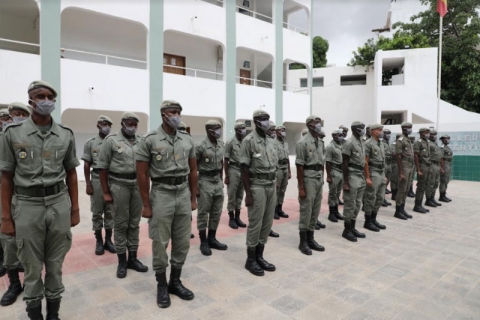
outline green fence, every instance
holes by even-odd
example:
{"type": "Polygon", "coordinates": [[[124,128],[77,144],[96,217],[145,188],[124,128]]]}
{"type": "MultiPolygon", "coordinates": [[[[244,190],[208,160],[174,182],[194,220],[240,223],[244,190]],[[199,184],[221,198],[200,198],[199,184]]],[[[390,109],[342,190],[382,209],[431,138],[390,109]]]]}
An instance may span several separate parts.
{"type": "Polygon", "coordinates": [[[480,156],[454,156],[452,164],[452,179],[458,180],[471,181],[480,181],[480,156]]]}

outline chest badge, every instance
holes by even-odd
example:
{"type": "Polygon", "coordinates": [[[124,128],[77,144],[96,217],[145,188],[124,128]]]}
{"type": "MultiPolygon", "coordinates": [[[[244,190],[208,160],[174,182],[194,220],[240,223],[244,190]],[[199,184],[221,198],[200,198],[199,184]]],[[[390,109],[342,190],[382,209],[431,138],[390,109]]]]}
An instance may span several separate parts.
{"type": "Polygon", "coordinates": [[[258,158],[262,157],[261,156],[261,154],[259,153],[257,153],[253,155],[253,157],[258,158]]]}
{"type": "Polygon", "coordinates": [[[98,155],[97,151],[96,153],[95,151],[93,154],[94,157],[97,157],[98,155]]]}
{"type": "Polygon", "coordinates": [[[20,159],[24,159],[27,158],[27,152],[25,150],[21,150],[19,153],[19,157],[20,159]]]}
{"type": "Polygon", "coordinates": [[[120,155],[123,151],[123,148],[121,147],[120,146],[117,150],[117,151],[120,155]]]}
{"type": "Polygon", "coordinates": [[[205,158],[205,162],[208,163],[210,162],[210,159],[209,158],[205,158]]]}
{"type": "Polygon", "coordinates": [[[156,157],[156,161],[157,159],[158,161],[162,160],[162,156],[161,155],[157,155],[156,157]]]}

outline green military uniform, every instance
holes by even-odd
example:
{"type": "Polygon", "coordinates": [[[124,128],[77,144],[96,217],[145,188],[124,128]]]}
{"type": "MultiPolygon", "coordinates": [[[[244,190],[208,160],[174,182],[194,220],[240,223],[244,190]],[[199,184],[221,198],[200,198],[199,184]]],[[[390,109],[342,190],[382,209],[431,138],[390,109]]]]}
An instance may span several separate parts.
{"type": "MultiPolygon", "coordinates": [[[[120,129],[120,132],[108,135],[104,140],[101,147],[97,167],[108,171],[109,190],[113,200],[111,207],[114,223],[114,241],[117,254],[121,255],[127,252],[137,252],[139,244],[139,224],[141,219],[142,203],[137,183],[136,174],[136,152],[139,144],[143,138],[139,135],[135,135],[133,140],[128,140],[120,129]]],[[[139,119],[134,113],[125,113],[122,119],[132,118],[139,119]]]]}
{"type": "Polygon", "coordinates": [[[157,273],[164,273],[168,265],[168,259],[167,248],[170,241],[172,245],[170,262],[173,268],[181,269],[186,259],[190,246],[191,224],[191,196],[188,181],[188,176],[190,172],[189,159],[195,158],[195,145],[190,135],[177,130],[173,136],[166,133],[161,126],[156,130],[148,133],[137,149],[137,161],[150,163],[149,173],[152,183],[150,198],[153,216],[149,220],[149,235],[152,240],[153,270],[157,273]]]}
{"type": "Polygon", "coordinates": [[[392,200],[395,200],[397,195],[398,187],[399,174],[398,167],[396,150],[396,146],[397,138],[401,135],[397,134],[397,136],[395,140],[389,147],[390,152],[391,156],[391,166],[392,170],[391,171],[390,182],[392,193],[392,200]]]}
{"type": "Polygon", "coordinates": [[[342,161],[342,143],[339,143],[334,140],[333,139],[326,148],[325,155],[325,161],[330,163],[331,170],[330,175],[333,181],[329,184],[329,188],[328,203],[329,207],[334,207],[339,205],[339,199],[343,186],[342,161]]]}
{"type": "Polygon", "coordinates": [[[393,171],[392,164],[392,154],[391,149],[389,144],[386,140],[382,140],[385,152],[385,175],[389,182],[391,180],[392,176],[392,169],[393,171]]]}
{"type": "MultiPolygon", "coordinates": [[[[416,205],[419,204],[421,205],[422,203],[426,188],[427,182],[429,178],[430,170],[430,149],[428,140],[422,139],[424,138],[420,138],[415,142],[414,147],[414,153],[418,153],[419,162],[421,167],[416,169],[419,170],[424,174],[421,176],[417,175],[416,202],[416,205]]],[[[420,131],[423,132],[422,128],[420,131]]]]}
{"type": "MultiPolygon", "coordinates": [[[[0,166],[2,171],[14,172],[13,182],[15,195],[12,205],[12,216],[15,223],[16,239],[19,259],[25,267],[24,292],[24,301],[41,300],[45,294],[47,300],[55,300],[60,298],[65,289],[62,282],[62,267],[65,256],[72,244],[71,221],[71,201],[65,183],[66,171],[73,169],[80,164],[77,158],[74,136],[71,130],[52,120],[50,128],[38,128],[31,118],[22,123],[9,125],[5,133],[5,140],[2,147],[0,166]],[[45,283],[42,282],[42,269],[45,264],[45,283]]],[[[42,83],[42,86],[50,88],[48,84],[42,83]]],[[[34,82],[30,88],[36,87],[34,82]]]]}
{"type": "Polygon", "coordinates": [[[244,194],[244,190],[243,183],[241,179],[240,164],[240,152],[241,142],[237,138],[235,134],[225,145],[225,151],[224,158],[229,160],[228,167],[228,171],[229,183],[227,186],[228,201],[227,208],[228,212],[239,211],[241,210],[241,206],[244,194]]]}
{"type": "Polygon", "coordinates": [[[365,148],[363,138],[357,139],[353,134],[345,143],[342,147],[342,154],[348,156],[349,156],[349,165],[348,163],[349,171],[348,182],[350,187],[349,191],[344,192],[344,210],[343,212],[346,222],[355,221],[360,210],[365,189],[366,186],[364,173],[365,159],[365,148]]]}
{"type": "MultiPolygon", "coordinates": [[[[453,158],[453,152],[449,146],[442,143],[441,150],[441,154],[442,156],[444,173],[440,175],[440,183],[439,190],[441,195],[445,196],[450,179],[451,171],[451,165],[453,158]]],[[[440,138],[450,138],[448,135],[444,135],[440,138]]]]}
{"type": "MultiPolygon", "coordinates": [[[[395,146],[396,148],[396,153],[397,157],[401,154],[402,164],[402,168],[405,179],[403,181],[398,178],[398,183],[396,199],[396,206],[404,205],[406,200],[407,194],[410,186],[412,182],[414,170],[414,152],[412,143],[408,136],[402,135],[397,141],[395,146]]],[[[400,177],[400,168],[398,168],[399,172],[400,177]]],[[[409,123],[403,123],[407,125],[411,123],[409,123]]]]}
{"type": "Polygon", "coordinates": [[[196,151],[197,164],[199,175],[199,192],[197,222],[197,228],[199,231],[204,230],[217,230],[223,207],[224,200],[222,174],[223,162],[223,158],[225,151],[225,146],[223,141],[218,138],[215,146],[206,136],[200,143],[196,145],[196,151]]]}
{"type": "Polygon", "coordinates": [[[98,135],[88,140],[87,141],[84,146],[84,152],[81,159],[90,163],[92,168],[91,173],[91,182],[93,189],[93,193],[90,197],[92,217],[92,230],[97,231],[103,228],[108,229],[113,229],[114,225],[111,209],[111,206],[105,203],[103,197],[103,191],[100,183],[98,162],[100,155],[100,151],[104,140],[98,135]]]}
{"type": "MultiPolygon", "coordinates": [[[[429,178],[427,183],[426,196],[427,198],[434,199],[435,194],[439,186],[440,180],[440,163],[442,156],[442,151],[439,145],[434,141],[429,140],[428,142],[430,151],[430,157],[431,161],[430,172],[429,178]]],[[[436,131],[431,130],[431,134],[436,133],[436,131]]]]}
{"type": "MultiPolygon", "coordinates": [[[[288,185],[288,181],[289,155],[289,150],[288,143],[284,140],[277,139],[274,140],[274,145],[277,153],[278,159],[276,183],[277,191],[277,205],[282,206],[284,201],[285,193],[288,185]]],[[[285,127],[281,126],[277,126],[276,130],[284,129],[285,127]]]]}

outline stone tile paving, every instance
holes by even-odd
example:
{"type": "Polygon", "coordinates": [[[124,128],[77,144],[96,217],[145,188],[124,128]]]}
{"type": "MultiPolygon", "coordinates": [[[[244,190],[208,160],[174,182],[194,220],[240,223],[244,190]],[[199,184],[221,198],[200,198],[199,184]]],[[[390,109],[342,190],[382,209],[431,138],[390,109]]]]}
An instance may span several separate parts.
{"type": "MultiPolygon", "coordinates": [[[[352,244],[340,237],[343,225],[327,221],[328,207],[325,186],[321,217],[327,228],[315,232],[317,241],[327,247],[324,253],[314,252],[312,256],[305,256],[298,251],[298,203],[296,199],[296,182],[292,180],[288,189],[284,209],[291,217],[274,222],[274,230],[282,235],[277,239],[270,238],[264,257],[277,266],[277,271],[257,278],[245,270],[245,229],[232,230],[227,226],[228,216],[224,213],[217,236],[230,247],[226,252],[214,251],[211,257],[200,255],[198,236],[191,241],[192,246],[183,273],[183,283],[195,292],[194,301],[183,301],[172,295],[172,306],[167,309],[159,309],[155,302],[156,284],[153,272],[141,274],[129,270],[127,278],[119,280],[115,277],[117,257],[108,253],[99,257],[94,254],[94,238],[91,230],[89,200],[85,193],[80,195],[82,223],[74,229],[74,243],[66,259],[64,269],[65,292],[61,310],[62,319],[265,319],[480,319],[480,200],[477,194],[478,183],[451,181],[449,196],[455,200],[424,215],[411,212],[413,200],[409,199],[406,207],[415,217],[410,221],[401,221],[393,218],[394,207],[380,209],[379,221],[387,225],[387,230],[377,233],[362,229],[363,215],[359,216],[359,229],[367,234],[367,238],[352,244]]],[[[147,234],[146,222],[142,220],[139,258],[151,268],[151,242],[147,234]]],[[[11,307],[0,307],[0,319],[27,319],[24,303],[20,300],[11,307]]],[[[7,284],[7,277],[0,278],[0,292],[5,291],[7,284]]],[[[196,235],[195,220],[192,227],[196,235]]],[[[79,190],[85,190],[82,182],[79,190]]]]}

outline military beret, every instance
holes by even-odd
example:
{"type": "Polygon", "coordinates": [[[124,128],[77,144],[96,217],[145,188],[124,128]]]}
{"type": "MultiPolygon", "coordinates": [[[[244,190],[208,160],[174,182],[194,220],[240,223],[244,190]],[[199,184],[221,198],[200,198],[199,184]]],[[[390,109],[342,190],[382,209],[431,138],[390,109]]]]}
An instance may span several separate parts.
{"type": "Polygon", "coordinates": [[[103,115],[100,115],[97,120],[97,122],[103,122],[105,121],[111,124],[113,124],[112,120],[108,117],[103,115]]]}
{"type": "Polygon", "coordinates": [[[20,102],[12,102],[8,107],[8,111],[17,110],[19,110],[27,112],[29,114],[31,114],[30,110],[27,105],[24,104],[20,102]]]}
{"type": "Polygon", "coordinates": [[[242,129],[246,128],[246,124],[243,122],[238,121],[238,122],[235,123],[234,128],[235,129],[242,129]]]}
{"type": "Polygon", "coordinates": [[[178,128],[185,128],[186,129],[187,128],[187,124],[182,121],[180,123],[180,127],[178,128]]]}
{"type": "Polygon", "coordinates": [[[437,131],[435,129],[431,129],[430,132],[431,135],[437,135],[437,131]]]}
{"type": "Polygon", "coordinates": [[[388,129],[386,128],[382,131],[384,131],[384,134],[389,134],[392,132],[388,129]]]}
{"type": "Polygon", "coordinates": [[[287,129],[283,126],[281,125],[279,126],[277,126],[276,129],[277,130],[287,129]]]}
{"type": "Polygon", "coordinates": [[[28,92],[38,88],[46,88],[50,90],[53,94],[55,98],[57,97],[57,93],[53,86],[48,83],[44,81],[38,80],[36,80],[31,83],[28,88],[28,92]]]}
{"type": "Polygon", "coordinates": [[[306,122],[307,125],[312,121],[317,119],[320,120],[322,119],[318,116],[314,115],[309,115],[311,116],[307,117],[306,122]]]}
{"type": "Polygon", "coordinates": [[[253,111],[253,118],[259,117],[265,115],[269,116],[270,117],[269,113],[266,110],[260,109],[253,111]]]}
{"type": "Polygon", "coordinates": [[[366,125],[360,121],[356,121],[352,122],[351,126],[361,126],[364,125],[362,126],[366,125]]]}
{"type": "Polygon", "coordinates": [[[429,133],[430,129],[428,128],[420,128],[419,131],[419,133],[427,132],[428,131],[429,133]]]}
{"type": "Polygon", "coordinates": [[[371,125],[370,124],[366,126],[366,130],[370,130],[371,129],[371,125]]]}
{"type": "Polygon", "coordinates": [[[3,117],[10,116],[10,115],[7,108],[4,108],[0,110],[0,117],[3,117]]]}
{"type": "Polygon", "coordinates": [[[383,129],[383,125],[376,123],[378,124],[371,124],[370,126],[370,130],[374,130],[383,129]]]}
{"type": "Polygon", "coordinates": [[[123,120],[132,119],[137,121],[138,122],[139,122],[139,118],[138,117],[135,113],[131,112],[124,112],[121,119],[123,120]]]}
{"type": "Polygon", "coordinates": [[[275,123],[273,121],[269,121],[269,125],[270,125],[269,129],[271,129],[276,127],[275,123]]]}
{"type": "Polygon", "coordinates": [[[340,129],[341,129],[343,133],[343,130],[348,130],[347,131],[350,129],[343,125],[340,125],[339,128],[340,129]]]}
{"type": "Polygon", "coordinates": [[[401,125],[401,127],[412,127],[412,123],[410,122],[403,122],[401,125]]]}
{"type": "Polygon", "coordinates": [[[210,126],[222,126],[222,125],[219,121],[211,119],[209,120],[205,123],[205,127],[210,126]]]}
{"type": "Polygon", "coordinates": [[[168,108],[177,108],[181,110],[179,111],[182,111],[182,107],[180,103],[176,101],[172,100],[164,100],[161,105],[160,110],[161,111],[168,108]]]}
{"type": "Polygon", "coordinates": [[[442,139],[450,139],[450,136],[448,134],[444,134],[439,138],[442,139]]]}
{"type": "Polygon", "coordinates": [[[332,131],[332,135],[335,134],[343,134],[343,130],[341,129],[337,129],[332,131]]]}

